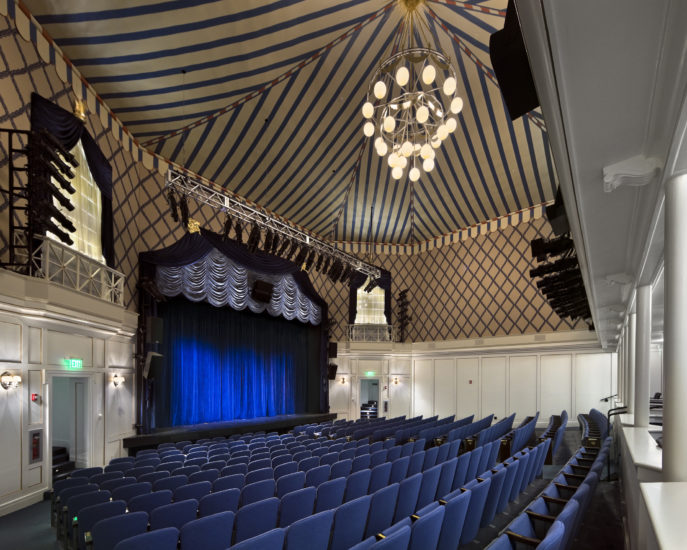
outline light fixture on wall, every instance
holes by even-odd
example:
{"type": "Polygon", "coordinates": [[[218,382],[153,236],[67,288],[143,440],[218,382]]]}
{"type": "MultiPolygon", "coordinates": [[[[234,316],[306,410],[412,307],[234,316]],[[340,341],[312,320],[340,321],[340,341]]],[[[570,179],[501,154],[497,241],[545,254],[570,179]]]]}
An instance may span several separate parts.
{"type": "Polygon", "coordinates": [[[340,382],[341,384],[345,384],[346,380],[345,377],[341,377],[340,382]]]}
{"type": "Polygon", "coordinates": [[[420,38],[428,45],[432,34],[425,20],[425,14],[421,13],[424,0],[402,0],[398,3],[405,11],[404,19],[392,44],[392,55],[383,61],[373,76],[362,111],[364,119],[363,133],[367,137],[376,136],[374,144],[378,155],[386,158],[394,180],[400,179],[406,171],[411,181],[416,182],[423,172],[431,172],[435,164],[435,151],[457,127],[457,116],[463,108],[463,101],[456,93],[457,84],[456,73],[449,58],[436,47],[420,45],[420,38]]]}
{"type": "Polygon", "coordinates": [[[4,390],[14,389],[18,388],[22,381],[21,376],[17,375],[12,375],[10,372],[6,371],[0,375],[0,385],[4,390]]]}
{"type": "Polygon", "coordinates": [[[399,380],[398,377],[394,377],[393,382],[396,386],[397,385],[399,384],[399,380]]]}
{"type": "Polygon", "coordinates": [[[117,374],[114,374],[112,381],[113,384],[115,388],[124,383],[126,379],[122,376],[117,374]]]}
{"type": "Polygon", "coordinates": [[[73,114],[81,120],[85,122],[87,114],[86,102],[80,99],[76,99],[74,105],[73,114]]]}

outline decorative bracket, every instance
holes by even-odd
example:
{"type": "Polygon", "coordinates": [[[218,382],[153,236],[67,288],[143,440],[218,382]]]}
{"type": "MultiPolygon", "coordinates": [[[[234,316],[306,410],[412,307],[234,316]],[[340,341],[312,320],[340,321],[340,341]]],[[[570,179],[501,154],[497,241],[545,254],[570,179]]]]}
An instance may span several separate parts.
{"type": "Polygon", "coordinates": [[[659,159],[652,157],[648,158],[640,154],[603,168],[604,191],[609,193],[621,186],[628,186],[632,187],[643,186],[651,183],[660,172],[661,166],[659,159]]]}

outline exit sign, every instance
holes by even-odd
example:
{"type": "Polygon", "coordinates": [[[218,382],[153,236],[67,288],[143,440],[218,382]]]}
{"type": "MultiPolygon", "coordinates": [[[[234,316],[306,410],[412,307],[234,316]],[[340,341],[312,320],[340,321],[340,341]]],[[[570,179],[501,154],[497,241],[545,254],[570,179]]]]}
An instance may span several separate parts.
{"type": "Polygon", "coordinates": [[[65,359],[65,366],[69,369],[82,369],[83,367],[83,359],[79,358],[69,358],[65,359]]]}

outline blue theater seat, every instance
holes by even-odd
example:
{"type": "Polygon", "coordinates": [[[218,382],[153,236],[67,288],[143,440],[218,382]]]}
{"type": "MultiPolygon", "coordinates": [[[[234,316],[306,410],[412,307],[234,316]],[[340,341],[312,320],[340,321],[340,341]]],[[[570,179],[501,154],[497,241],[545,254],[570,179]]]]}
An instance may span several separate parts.
{"type": "Polygon", "coordinates": [[[483,452],[483,447],[477,447],[469,453],[470,457],[465,479],[465,483],[468,483],[474,479],[475,479],[479,472],[478,470],[481,459],[483,452]]]}
{"type": "Polygon", "coordinates": [[[346,487],[344,500],[347,502],[361,497],[367,494],[370,483],[371,474],[371,470],[366,469],[350,474],[346,479],[346,487]]]}
{"type": "Polygon", "coordinates": [[[441,472],[436,492],[436,498],[442,498],[451,492],[458,460],[455,457],[444,461],[439,464],[441,468],[441,472]]]}
{"type": "Polygon", "coordinates": [[[480,523],[491,483],[491,479],[487,478],[482,481],[475,479],[464,486],[472,492],[468,509],[460,539],[461,545],[473,540],[476,536],[480,526],[480,523]]]}
{"type": "Polygon", "coordinates": [[[234,519],[234,513],[229,511],[225,511],[190,521],[182,526],[180,533],[180,550],[224,550],[230,546],[232,541],[232,534],[234,519]]]}
{"type": "Polygon", "coordinates": [[[179,531],[175,528],[171,527],[150,532],[145,532],[122,540],[115,545],[114,550],[177,550],[179,531]]]}
{"type": "Polygon", "coordinates": [[[306,487],[286,494],[281,500],[280,507],[280,512],[279,527],[286,527],[298,520],[299,520],[312,514],[315,506],[315,502],[317,495],[317,490],[313,487],[306,487]]]}
{"type": "Polygon", "coordinates": [[[334,519],[335,510],[327,510],[301,519],[291,524],[286,531],[285,550],[327,550],[329,544],[330,534],[334,519]]]}
{"type": "Polygon", "coordinates": [[[122,500],[116,500],[114,501],[105,501],[101,503],[85,507],[78,512],[78,523],[75,529],[73,530],[74,536],[72,540],[72,547],[81,550],[85,550],[86,546],[85,538],[86,534],[90,537],[90,532],[94,524],[103,519],[126,513],[126,503],[122,500]]]}
{"type": "Polygon", "coordinates": [[[243,486],[241,491],[240,506],[244,506],[267,498],[274,497],[276,485],[274,479],[268,479],[243,486]]]}
{"type": "Polygon", "coordinates": [[[387,456],[387,461],[392,462],[396,460],[401,457],[401,452],[402,450],[401,446],[393,446],[388,449],[387,456]]]}
{"type": "Polygon", "coordinates": [[[276,481],[281,477],[288,474],[298,471],[298,466],[297,462],[293,461],[289,461],[279,465],[274,468],[274,477],[276,481]]]}
{"type": "Polygon", "coordinates": [[[118,487],[120,487],[138,482],[136,478],[131,476],[126,476],[105,481],[100,484],[100,490],[107,490],[111,491],[118,487]]]}
{"type": "Polygon", "coordinates": [[[422,474],[418,473],[403,480],[399,484],[399,494],[394,518],[394,522],[400,521],[414,513],[417,507],[418,498],[423,477],[422,474]]]}
{"type": "Polygon", "coordinates": [[[150,516],[150,530],[154,530],[169,527],[175,527],[179,530],[187,522],[197,518],[198,501],[194,499],[189,499],[171,503],[158,507],[152,510],[150,516]]]}
{"type": "Polygon", "coordinates": [[[336,509],[334,516],[334,522],[329,550],[345,550],[362,540],[370,507],[371,499],[372,498],[369,494],[345,503],[336,509]]]}
{"type": "Polygon", "coordinates": [[[245,478],[244,474],[238,473],[235,474],[224,476],[217,479],[212,483],[212,488],[213,492],[218,491],[234,488],[241,490],[245,484],[245,478]]]}
{"type": "Polygon", "coordinates": [[[407,477],[410,459],[409,455],[404,457],[400,457],[395,460],[391,462],[392,466],[389,482],[390,483],[400,482],[407,477]]]}
{"type": "Polygon", "coordinates": [[[435,466],[437,462],[437,460],[439,449],[438,447],[431,447],[425,451],[425,455],[422,467],[422,471],[424,471],[435,466]]]}
{"type": "Polygon", "coordinates": [[[306,473],[305,486],[317,487],[329,479],[331,467],[328,465],[321,465],[307,471],[306,473]]]}
{"type": "Polygon", "coordinates": [[[148,513],[142,512],[134,512],[103,519],[95,523],[91,531],[93,543],[92,550],[111,550],[121,541],[134,536],[145,532],[148,524],[148,513]]]}
{"type": "Polygon", "coordinates": [[[375,492],[372,496],[365,534],[365,537],[369,537],[381,532],[392,524],[399,493],[399,483],[394,483],[375,492]]]}
{"type": "MultiPolygon", "coordinates": [[[[89,483],[94,483],[99,485],[103,482],[111,479],[115,479],[119,478],[124,477],[121,469],[120,470],[112,471],[95,474],[87,478],[89,483]]],[[[130,470],[130,467],[126,468],[130,470]]]]}
{"type": "Polygon", "coordinates": [[[317,488],[317,495],[315,512],[319,512],[335,508],[342,504],[346,485],[346,479],[341,477],[321,483],[317,488]]]}
{"type": "Polygon", "coordinates": [[[198,500],[204,496],[211,493],[212,489],[212,484],[208,481],[198,481],[200,482],[190,483],[177,487],[173,492],[173,501],[181,501],[191,499],[198,500]]]}
{"type": "Polygon", "coordinates": [[[444,517],[445,511],[442,506],[438,506],[433,510],[420,516],[412,525],[410,542],[408,546],[409,550],[436,550],[444,517]]]}
{"type": "Polygon", "coordinates": [[[299,471],[281,476],[276,482],[276,497],[281,498],[288,493],[305,487],[306,473],[299,471]]]}
{"type": "Polygon", "coordinates": [[[370,454],[370,466],[371,468],[386,462],[387,460],[388,451],[386,449],[382,449],[370,454]]]}
{"type": "Polygon", "coordinates": [[[388,485],[392,467],[391,463],[386,462],[372,468],[371,469],[371,475],[367,493],[373,493],[388,485]]]}
{"type": "Polygon", "coordinates": [[[303,459],[298,462],[298,470],[306,472],[311,469],[315,468],[319,466],[319,457],[311,456],[303,459]]]}
{"type": "Polygon", "coordinates": [[[338,477],[344,478],[348,476],[351,472],[352,468],[352,459],[344,459],[333,463],[331,466],[330,479],[340,478],[338,477]]]}
{"type": "Polygon", "coordinates": [[[245,483],[248,484],[269,479],[274,479],[274,470],[270,467],[249,471],[246,475],[245,479],[245,483]]]}
{"type": "Polygon", "coordinates": [[[60,537],[64,540],[66,546],[68,541],[73,540],[73,530],[78,524],[74,520],[84,508],[110,501],[111,493],[105,490],[97,490],[99,491],[88,492],[79,494],[69,497],[66,501],[66,511],[63,518],[62,529],[59,533],[60,537]]]}
{"type": "Polygon", "coordinates": [[[468,490],[463,492],[460,489],[446,496],[445,504],[443,505],[445,512],[443,521],[437,546],[437,550],[455,550],[457,546],[457,541],[460,541],[464,524],[472,493],[468,490]]]}
{"type": "Polygon", "coordinates": [[[70,477],[84,477],[89,478],[94,475],[98,474],[103,473],[103,467],[91,467],[87,468],[77,469],[71,472],[70,477]]]}
{"type": "Polygon", "coordinates": [[[410,476],[422,472],[422,468],[424,463],[425,455],[425,451],[421,451],[411,454],[410,459],[409,466],[407,475],[410,476]]]}
{"type": "Polygon", "coordinates": [[[438,485],[442,467],[443,466],[439,465],[433,467],[422,473],[422,481],[418,498],[416,509],[419,509],[424,507],[435,500],[438,485]]]}
{"type": "Polygon", "coordinates": [[[235,533],[234,542],[235,544],[274,529],[277,525],[280,500],[275,497],[271,497],[240,507],[235,518],[235,533]]]}
{"type": "Polygon", "coordinates": [[[352,466],[352,472],[357,472],[366,469],[370,468],[370,454],[361,454],[363,455],[358,455],[353,459],[352,466]]]}
{"type": "Polygon", "coordinates": [[[199,517],[205,517],[217,513],[226,511],[237,512],[240,498],[240,490],[236,488],[231,488],[211,493],[202,497],[199,501],[198,513],[199,517]]]}
{"type": "Polygon", "coordinates": [[[140,511],[144,511],[149,514],[156,508],[171,503],[173,494],[171,490],[160,490],[158,491],[152,492],[132,497],[127,503],[127,507],[130,512],[140,511]]]}
{"type": "Polygon", "coordinates": [[[491,475],[491,482],[484,508],[482,518],[479,526],[484,527],[490,523],[494,518],[498,510],[499,501],[503,487],[507,474],[506,468],[501,468],[491,475]]]}

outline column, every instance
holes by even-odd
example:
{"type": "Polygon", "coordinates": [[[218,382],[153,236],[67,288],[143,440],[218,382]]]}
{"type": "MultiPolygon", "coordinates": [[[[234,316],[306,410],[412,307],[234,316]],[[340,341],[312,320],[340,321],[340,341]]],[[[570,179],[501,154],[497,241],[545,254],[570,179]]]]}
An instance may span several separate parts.
{"type": "Polygon", "coordinates": [[[634,415],[634,425],[640,427],[647,427],[649,423],[649,403],[650,391],[649,387],[650,373],[650,359],[652,311],[652,292],[651,285],[646,285],[637,288],[637,318],[636,337],[635,370],[634,415]]]}
{"type": "Polygon", "coordinates": [[[636,329],[636,313],[631,313],[629,317],[627,328],[627,353],[628,357],[626,375],[626,393],[627,413],[634,414],[635,373],[636,364],[635,351],[636,329]]]}
{"type": "Polygon", "coordinates": [[[685,245],[687,234],[687,173],[672,177],[666,184],[665,214],[664,269],[664,287],[665,295],[664,318],[664,406],[663,429],[663,481],[687,481],[687,382],[687,249],[685,245]]]}
{"type": "Polygon", "coordinates": [[[617,376],[617,394],[618,392],[617,401],[618,401],[625,405],[624,393],[624,379],[625,357],[625,343],[624,332],[621,330],[620,338],[618,348],[618,354],[617,367],[618,371],[617,376]]]}

